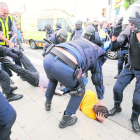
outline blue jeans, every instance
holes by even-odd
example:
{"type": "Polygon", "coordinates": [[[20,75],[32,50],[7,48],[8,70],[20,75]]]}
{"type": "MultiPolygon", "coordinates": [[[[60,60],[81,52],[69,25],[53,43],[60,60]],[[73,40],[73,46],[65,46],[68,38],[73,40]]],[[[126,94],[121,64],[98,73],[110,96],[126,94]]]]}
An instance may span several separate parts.
{"type": "MultiPolygon", "coordinates": [[[[47,99],[52,100],[58,81],[64,85],[66,87],[72,89],[76,87],[77,87],[77,80],[73,78],[74,71],[75,70],[61,61],[59,60],[57,56],[54,56],[50,54],[47,54],[44,59],[43,63],[46,74],[49,80],[49,82],[48,87],[46,91],[46,95],[45,95],[47,99]]],[[[70,115],[75,114],[79,106],[84,95],[83,93],[83,95],[79,97],[75,96],[71,96],[71,97],[66,109],[65,114],[70,115]]]]}
{"type": "Polygon", "coordinates": [[[133,68],[129,69],[130,65],[128,62],[120,74],[115,84],[113,89],[114,95],[114,101],[118,103],[121,103],[123,99],[123,91],[128,84],[134,79],[134,77],[136,78],[136,82],[133,98],[133,105],[132,109],[134,113],[139,114],[140,114],[140,85],[139,87],[140,83],[140,70],[137,70],[133,68]]]}

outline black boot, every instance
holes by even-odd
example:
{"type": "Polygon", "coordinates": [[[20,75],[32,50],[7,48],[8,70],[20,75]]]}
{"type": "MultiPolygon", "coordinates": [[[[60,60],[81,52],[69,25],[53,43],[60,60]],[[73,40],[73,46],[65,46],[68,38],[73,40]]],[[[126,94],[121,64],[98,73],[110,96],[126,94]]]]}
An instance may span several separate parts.
{"type": "Polygon", "coordinates": [[[17,89],[17,87],[15,86],[11,86],[11,91],[13,91],[17,89]]]}
{"type": "Polygon", "coordinates": [[[122,71],[118,72],[118,73],[115,77],[114,75],[114,79],[117,79],[119,76],[121,72],[122,71]]]}
{"type": "Polygon", "coordinates": [[[113,116],[117,113],[121,112],[122,110],[120,106],[120,103],[115,103],[113,108],[110,110],[109,111],[109,116],[113,116]]]}
{"type": "Polygon", "coordinates": [[[50,111],[51,107],[51,100],[50,100],[46,98],[45,107],[46,111],[50,111]]]}
{"type": "Polygon", "coordinates": [[[75,116],[71,117],[71,115],[63,115],[63,116],[59,124],[60,129],[61,128],[64,128],[68,126],[74,125],[77,121],[77,117],[75,116]]]}
{"type": "Polygon", "coordinates": [[[8,102],[18,100],[24,97],[22,96],[24,95],[19,94],[15,94],[11,92],[13,91],[8,92],[10,93],[4,93],[6,98],[8,101],[8,102]]]}
{"type": "Polygon", "coordinates": [[[130,120],[132,124],[132,128],[135,133],[139,133],[140,131],[140,126],[138,122],[138,120],[139,114],[132,113],[131,118],[130,120]]]}

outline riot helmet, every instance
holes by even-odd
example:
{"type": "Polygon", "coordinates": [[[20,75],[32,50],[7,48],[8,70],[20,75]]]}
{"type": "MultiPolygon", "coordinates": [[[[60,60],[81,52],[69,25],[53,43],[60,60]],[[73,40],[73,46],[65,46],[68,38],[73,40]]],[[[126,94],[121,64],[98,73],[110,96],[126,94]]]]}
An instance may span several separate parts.
{"type": "Polygon", "coordinates": [[[56,23],[56,28],[61,28],[61,23],[59,22],[56,23]]]}
{"type": "Polygon", "coordinates": [[[80,20],[77,20],[75,23],[76,30],[77,29],[81,29],[82,27],[82,23],[84,23],[80,20]]]}
{"type": "Polygon", "coordinates": [[[60,29],[56,34],[57,41],[60,43],[66,42],[67,38],[68,34],[67,36],[67,31],[64,29],[60,29]]]}
{"type": "Polygon", "coordinates": [[[84,30],[81,36],[91,41],[95,38],[95,27],[91,26],[93,25],[88,25],[84,30]]]}
{"type": "Polygon", "coordinates": [[[124,16],[123,21],[123,30],[126,26],[127,25],[129,24],[129,17],[135,17],[135,12],[137,11],[140,15],[140,0],[137,0],[136,2],[129,6],[128,10],[127,11],[124,16]]]}
{"type": "Polygon", "coordinates": [[[51,29],[51,25],[48,23],[46,23],[45,26],[44,26],[47,31],[50,31],[51,29]]]}

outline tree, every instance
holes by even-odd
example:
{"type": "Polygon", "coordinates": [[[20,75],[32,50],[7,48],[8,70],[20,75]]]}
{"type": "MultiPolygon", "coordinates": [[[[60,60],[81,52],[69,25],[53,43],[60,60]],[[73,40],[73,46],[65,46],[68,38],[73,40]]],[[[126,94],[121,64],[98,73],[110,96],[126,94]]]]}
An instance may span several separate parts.
{"type": "Polygon", "coordinates": [[[136,1],[138,0],[124,0],[124,5],[122,6],[126,8],[127,10],[128,8],[128,7],[136,1]]]}

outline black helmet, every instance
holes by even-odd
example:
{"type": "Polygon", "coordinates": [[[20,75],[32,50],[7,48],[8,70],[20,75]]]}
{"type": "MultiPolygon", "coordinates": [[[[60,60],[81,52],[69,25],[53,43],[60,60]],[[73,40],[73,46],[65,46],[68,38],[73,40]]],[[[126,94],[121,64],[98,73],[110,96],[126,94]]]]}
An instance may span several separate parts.
{"type": "Polygon", "coordinates": [[[95,29],[92,25],[88,25],[84,30],[81,36],[91,41],[95,38],[95,29]]]}
{"type": "Polygon", "coordinates": [[[50,31],[51,29],[51,25],[48,23],[46,23],[45,26],[44,26],[47,31],[50,31]]]}
{"type": "Polygon", "coordinates": [[[61,23],[59,22],[56,23],[56,28],[61,28],[61,23]]]}
{"type": "Polygon", "coordinates": [[[61,29],[56,33],[56,37],[59,43],[61,43],[66,42],[67,38],[68,34],[67,36],[67,31],[65,29],[61,29]]]}
{"type": "Polygon", "coordinates": [[[75,23],[76,30],[77,29],[81,29],[82,27],[82,23],[84,23],[80,20],[77,20],[75,23]]]}
{"type": "Polygon", "coordinates": [[[135,17],[135,12],[137,11],[140,15],[140,0],[137,0],[136,2],[129,6],[129,7],[124,16],[123,21],[123,26],[127,24],[129,24],[129,20],[128,22],[129,17],[135,17]]]}

